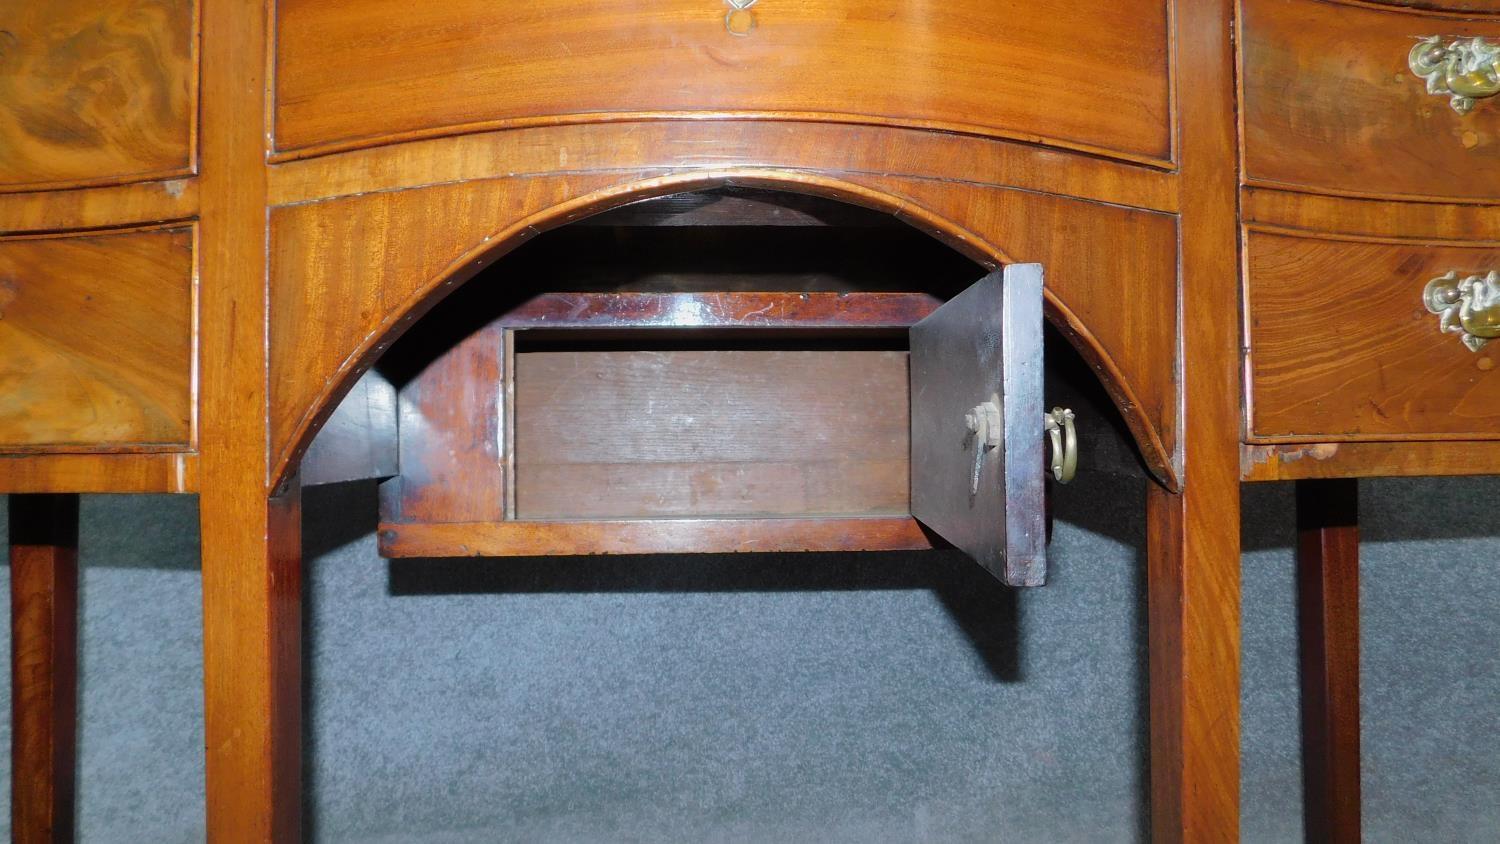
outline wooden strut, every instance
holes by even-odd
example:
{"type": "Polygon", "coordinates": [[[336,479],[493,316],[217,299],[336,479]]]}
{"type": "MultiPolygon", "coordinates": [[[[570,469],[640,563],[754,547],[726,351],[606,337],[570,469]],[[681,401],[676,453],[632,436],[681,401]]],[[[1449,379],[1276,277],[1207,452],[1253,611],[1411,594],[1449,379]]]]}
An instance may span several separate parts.
{"type": "Polygon", "coordinates": [[[9,502],[12,650],[12,837],[21,844],[73,841],[76,740],[78,495],[72,494],[10,495],[9,502]]]}
{"type": "Polygon", "coordinates": [[[1352,844],[1361,840],[1360,777],[1358,487],[1355,479],[1297,481],[1298,599],[1302,710],[1305,832],[1307,841],[1352,844]]]}

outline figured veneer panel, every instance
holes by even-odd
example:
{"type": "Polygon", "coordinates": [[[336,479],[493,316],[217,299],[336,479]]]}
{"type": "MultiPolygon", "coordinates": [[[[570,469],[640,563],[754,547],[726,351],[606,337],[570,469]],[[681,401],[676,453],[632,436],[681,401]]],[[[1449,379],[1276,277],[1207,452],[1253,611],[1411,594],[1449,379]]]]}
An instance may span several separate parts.
{"type": "Polygon", "coordinates": [[[1251,230],[1246,236],[1252,437],[1269,439],[1354,440],[1449,437],[1500,438],[1500,373],[1496,369],[1497,346],[1472,353],[1456,335],[1439,332],[1439,318],[1424,308],[1422,291],[1429,280],[1454,269],[1467,274],[1500,267],[1500,246],[1439,246],[1393,239],[1338,239],[1251,230]]]}
{"type": "Polygon", "coordinates": [[[196,95],[196,0],[21,0],[0,6],[0,191],[133,181],[186,174],[192,170],[196,95]]]}
{"type": "Polygon", "coordinates": [[[184,448],[192,442],[194,279],[193,229],[185,227],[0,240],[0,449],[102,451],[145,447],[184,448]]]}
{"type": "Polygon", "coordinates": [[[905,515],[908,510],[909,416],[905,351],[650,350],[523,352],[516,357],[516,516],[521,519],[848,515],[905,515]]]}
{"type": "Polygon", "coordinates": [[[1424,81],[1408,68],[1408,54],[1420,36],[1481,36],[1500,40],[1500,19],[1467,20],[1446,15],[1309,0],[1243,0],[1241,28],[1245,176],[1248,182],[1362,196],[1486,199],[1500,198],[1500,101],[1482,100],[1466,115],[1457,114],[1446,95],[1428,94],[1424,81]]]}
{"type": "Polygon", "coordinates": [[[1072,0],[951,0],[943,3],[774,0],[734,14],[755,27],[740,37],[726,30],[727,4],[718,0],[661,0],[646,4],[613,0],[548,0],[529,3],[457,0],[415,8],[405,0],[367,0],[358,4],[281,0],[276,5],[276,149],[312,153],[471,128],[619,119],[629,115],[685,116],[734,112],[960,129],[1101,151],[1132,160],[1171,161],[1168,4],[1160,0],[1107,0],[1088,4],[1086,26],[1072,0]]]}

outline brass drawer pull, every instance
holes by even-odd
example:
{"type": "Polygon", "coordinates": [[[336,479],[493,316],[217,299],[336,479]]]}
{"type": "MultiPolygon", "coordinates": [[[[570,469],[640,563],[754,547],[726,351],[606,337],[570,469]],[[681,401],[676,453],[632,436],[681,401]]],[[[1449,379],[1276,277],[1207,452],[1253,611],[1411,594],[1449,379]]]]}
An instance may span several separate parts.
{"type": "Polygon", "coordinates": [[[1044,416],[1044,428],[1049,437],[1050,470],[1054,479],[1060,483],[1069,483],[1076,474],[1078,455],[1078,445],[1074,413],[1071,409],[1056,407],[1044,416]]]}
{"type": "Polygon", "coordinates": [[[1460,335],[1462,342],[1472,351],[1477,352],[1493,339],[1500,338],[1500,271],[1492,271],[1485,275],[1476,274],[1461,278],[1457,271],[1450,271],[1444,275],[1429,281],[1424,290],[1424,303],[1430,312],[1439,315],[1441,331],[1460,335]]]}
{"type": "Polygon", "coordinates": [[[1451,107],[1460,114],[1467,114],[1479,100],[1500,94],[1500,44],[1491,44],[1482,37],[1457,38],[1444,45],[1442,36],[1428,36],[1420,40],[1409,53],[1408,64],[1413,73],[1426,80],[1427,92],[1438,95],[1449,94],[1451,107]]]}

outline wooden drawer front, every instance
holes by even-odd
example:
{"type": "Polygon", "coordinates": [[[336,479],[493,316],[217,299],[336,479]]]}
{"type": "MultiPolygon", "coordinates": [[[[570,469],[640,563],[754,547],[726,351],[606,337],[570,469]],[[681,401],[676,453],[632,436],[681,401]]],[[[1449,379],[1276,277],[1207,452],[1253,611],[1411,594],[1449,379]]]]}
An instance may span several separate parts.
{"type": "Polygon", "coordinates": [[[1408,65],[1409,54],[1421,36],[1442,36],[1445,41],[1482,35],[1491,43],[1500,42],[1500,18],[1469,19],[1448,15],[1311,0],[1242,0],[1244,169],[1248,182],[1365,196],[1489,199],[1500,197],[1500,98],[1480,99],[1466,115],[1458,113],[1447,94],[1432,94],[1408,65]]]}
{"type": "Polygon", "coordinates": [[[725,111],[928,126],[1051,141],[1133,159],[1170,160],[1167,5],[1163,0],[1101,0],[1081,8],[1070,0],[951,0],[941,3],[834,0],[738,0],[739,11],[726,0],[537,0],[528,3],[460,0],[414,6],[409,0],[366,0],[360,3],[282,0],[276,4],[276,138],[279,151],[343,148],[466,128],[725,111]]]}
{"type": "Polygon", "coordinates": [[[192,170],[191,142],[196,94],[194,58],[195,2],[190,0],[19,0],[0,4],[0,190],[118,182],[184,175],[192,170]]]}
{"type": "Polygon", "coordinates": [[[1318,440],[1465,437],[1500,438],[1500,373],[1496,369],[1500,341],[1472,352],[1458,335],[1440,331],[1440,317],[1424,307],[1424,289],[1429,281],[1454,269],[1465,276],[1500,268],[1500,246],[1432,246],[1410,241],[1349,239],[1252,231],[1246,235],[1252,436],[1318,440]]]}
{"type": "Polygon", "coordinates": [[[0,448],[24,450],[96,451],[185,448],[191,443],[194,299],[193,233],[189,227],[102,234],[0,239],[0,448]]]}

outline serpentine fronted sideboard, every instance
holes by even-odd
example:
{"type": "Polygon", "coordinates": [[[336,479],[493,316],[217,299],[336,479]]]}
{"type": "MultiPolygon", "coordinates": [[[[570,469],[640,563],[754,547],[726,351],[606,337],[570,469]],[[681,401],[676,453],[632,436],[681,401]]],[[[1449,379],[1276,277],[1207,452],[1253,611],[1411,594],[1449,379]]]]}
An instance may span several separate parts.
{"type": "Polygon", "coordinates": [[[1044,573],[1017,545],[1041,512],[1043,424],[1012,426],[1027,346],[1009,345],[996,394],[934,424],[967,426],[964,461],[907,460],[929,442],[926,385],[956,371],[972,314],[1004,315],[1006,337],[1020,343],[1031,307],[1074,347],[1112,399],[1148,479],[1152,833],[1158,841],[1235,839],[1239,796],[1239,483],[1298,481],[1309,835],[1318,840],[1358,840],[1357,477],[1500,472],[1500,381],[1494,363],[1500,308],[1500,0],[1103,0],[954,0],[945,4],[790,0],[698,0],[427,4],[378,0],[52,0],[0,8],[0,486],[11,497],[15,835],[21,842],[71,835],[78,493],[197,493],[201,511],[208,830],[213,841],[296,840],[300,814],[300,491],[341,400],[383,403],[403,424],[355,430],[357,437],[400,436],[382,493],[381,551],[393,555],[908,549],[954,541],[1010,583],[1037,584],[1044,573]],[[735,487],[706,504],[616,502],[617,510],[576,513],[561,477],[596,477],[599,467],[516,462],[526,442],[553,442],[533,389],[562,366],[635,374],[641,357],[527,357],[515,339],[558,326],[575,329],[845,330],[884,338],[833,375],[802,358],[667,352],[648,389],[669,390],[696,365],[770,408],[815,407],[814,430],[866,396],[886,401],[857,418],[879,453],[839,452],[837,497],[787,498],[807,485],[766,468],[752,515],[735,487]],[[505,289],[505,255],[540,232],[705,190],[762,223],[798,215],[760,201],[766,193],[810,196],[878,211],[937,239],[994,274],[966,305],[915,276],[898,291],[597,291],[561,300],[541,289],[457,346],[437,375],[396,395],[366,373],[438,302],[477,275],[505,289]],[[941,464],[943,495],[971,484],[971,503],[985,482],[1009,537],[944,522],[921,470],[941,464]]]}

